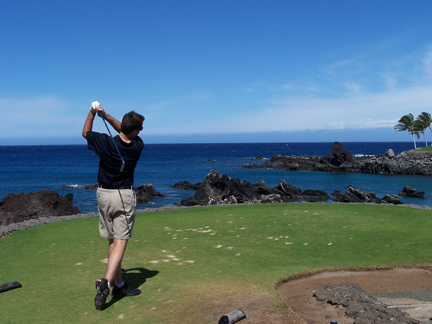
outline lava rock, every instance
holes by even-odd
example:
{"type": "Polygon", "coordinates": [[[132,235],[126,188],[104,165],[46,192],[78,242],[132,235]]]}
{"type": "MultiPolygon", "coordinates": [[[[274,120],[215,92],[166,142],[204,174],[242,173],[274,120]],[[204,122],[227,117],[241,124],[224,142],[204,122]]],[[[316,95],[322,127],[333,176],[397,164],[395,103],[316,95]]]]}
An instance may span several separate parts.
{"type": "Polygon", "coordinates": [[[402,191],[401,190],[398,194],[403,196],[419,198],[424,198],[425,193],[426,192],[422,191],[421,192],[416,189],[412,188],[409,186],[405,186],[402,191]]]}
{"type": "Polygon", "coordinates": [[[154,197],[165,197],[165,194],[158,192],[155,190],[153,185],[151,184],[144,184],[144,185],[137,187],[135,190],[137,196],[154,197]]]}
{"type": "Polygon", "coordinates": [[[195,183],[197,184],[192,184],[192,183],[186,180],[184,181],[177,182],[172,185],[172,188],[186,190],[197,190],[202,184],[201,182],[195,183]]]}
{"type": "Polygon", "coordinates": [[[73,198],[73,194],[69,193],[64,197],[53,191],[47,190],[41,190],[43,191],[17,194],[10,193],[0,201],[0,226],[4,225],[8,225],[12,223],[18,223],[27,220],[50,216],[64,216],[77,214],[81,213],[78,208],[72,205],[73,198]]]}
{"type": "Polygon", "coordinates": [[[332,284],[324,285],[314,291],[313,296],[320,301],[325,301],[333,305],[340,305],[344,307],[346,315],[354,319],[354,323],[359,324],[365,323],[370,324],[386,324],[390,323],[413,324],[417,324],[421,322],[412,318],[406,313],[397,308],[388,308],[384,305],[375,297],[366,293],[358,283],[349,283],[345,282],[340,285],[334,285],[332,284]]]}

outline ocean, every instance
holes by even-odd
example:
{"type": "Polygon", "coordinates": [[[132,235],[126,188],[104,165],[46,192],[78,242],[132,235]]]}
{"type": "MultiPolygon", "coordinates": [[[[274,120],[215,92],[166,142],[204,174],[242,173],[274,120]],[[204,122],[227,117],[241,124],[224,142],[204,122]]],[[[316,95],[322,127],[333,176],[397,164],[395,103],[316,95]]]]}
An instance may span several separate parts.
{"type": "MultiPolygon", "coordinates": [[[[407,185],[425,192],[425,199],[400,197],[406,204],[426,205],[432,207],[431,177],[415,175],[379,175],[352,173],[338,173],[253,169],[241,169],[242,164],[259,163],[251,160],[259,156],[266,160],[275,154],[290,155],[329,155],[332,143],[234,143],[232,144],[146,144],[135,172],[135,187],[145,184],[153,184],[156,191],[163,193],[166,197],[150,198],[148,203],[138,205],[137,209],[154,208],[168,206],[175,206],[183,199],[193,197],[194,191],[171,188],[174,183],[186,180],[192,183],[202,182],[211,169],[229,176],[254,183],[263,179],[269,187],[275,187],[282,179],[301,189],[322,189],[329,194],[335,190],[344,191],[349,184],[362,190],[375,193],[380,198],[387,194],[397,194],[407,185]]],[[[64,196],[68,193],[73,193],[73,203],[82,213],[97,212],[96,190],[83,189],[85,185],[93,185],[97,183],[98,157],[84,145],[53,145],[51,146],[0,146],[0,200],[10,193],[35,192],[42,190],[53,190],[64,196]],[[61,188],[65,185],[71,188],[61,188]]],[[[412,142],[358,142],[348,143],[340,142],[352,155],[371,155],[384,154],[390,147],[396,154],[413,148],[412,142]]]]}

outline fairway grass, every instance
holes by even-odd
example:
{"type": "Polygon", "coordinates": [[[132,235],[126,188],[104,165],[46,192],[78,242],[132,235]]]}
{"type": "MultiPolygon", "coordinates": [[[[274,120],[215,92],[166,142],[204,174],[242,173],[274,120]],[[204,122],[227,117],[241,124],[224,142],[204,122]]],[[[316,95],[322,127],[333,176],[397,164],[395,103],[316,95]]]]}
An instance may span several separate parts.
{"type": "Polygon", "coordinates": [[[20,230],[0,240],[0,284],[19,280],[23,287],[0,294],[0,323],[7,323],[161,323],[217,323],[221,316],[238,307],[251,316],[250,310],[261,307],[278,311],[285,309],[274,288],[283,278],[317,269],[422,264],[431,262],[432,240],[432,211],[398,206],[353,204],[305,203],[271,204],[184,208],[137,214],[136,224],[123,261],[124,278],[132,286],[140,287],[143,292],[139,296],[109,300],[105,310],[96,312],[93,301],[96,291],[93,283],[106,272],[107,242],[98,236],[98,218],[94,217],[60,222],[20,230]]]}
{"type": "Polygon", "coordinates": [[[426,146],[428,147],[424,147],[417,149],[416,148],[416,152],[432,152],[432,146],[426,146]]]}

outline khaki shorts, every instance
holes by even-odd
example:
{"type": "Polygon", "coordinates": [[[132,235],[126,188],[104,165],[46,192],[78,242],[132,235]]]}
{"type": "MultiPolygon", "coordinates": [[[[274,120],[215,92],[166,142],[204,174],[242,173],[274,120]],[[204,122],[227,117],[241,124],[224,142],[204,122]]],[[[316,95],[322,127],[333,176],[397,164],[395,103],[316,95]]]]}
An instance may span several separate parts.
{"type": "Polygon", "coordinates": [[[109,189],[97,188],[97,197],[100,223],[99,221],[99,230],[100,236],[109,239],[119,239],[128,240],[131,236],[135,218],[136,195],[133,189],[109,189]]]}

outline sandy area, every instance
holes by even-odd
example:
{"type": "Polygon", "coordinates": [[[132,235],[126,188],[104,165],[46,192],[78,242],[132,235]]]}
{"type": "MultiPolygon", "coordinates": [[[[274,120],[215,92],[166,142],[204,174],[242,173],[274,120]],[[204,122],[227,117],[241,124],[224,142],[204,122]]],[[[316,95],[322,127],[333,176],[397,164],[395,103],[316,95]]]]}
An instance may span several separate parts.
{"type": "MultiPolygon", "coordinates": [[[[344,313],[344,308],[333,306],[325,302],[319,302],[313,296],[313,291],[325,284],[340,284],[344,282],[354,282],[359,284],[368,293],[374,294],[381,293],[412,292],[417,292],[432,291],[432,267],[429,265],[422,268],[396,268],[388,270],[352,271],[323,272],[318,274],[288,281],[280,285],[277,290],[278,292],[294,314],[287,318],[285,323],[296,324],[323,324],[335,321],[339,324],[352,324],[354,319],[347,317],[344,313]]],[[[424,304],[427,309],[428,305],[421,301],[413,300],[405,301],[410,305],[424,304]]],[[[398,304],[404,301],[400,300],[393,300],[387,299],[386,303],[391,305],[398,304]]],[[[405,310],[413,317],[418,316],[418,312],[413,314],[405,310]]],[[[429,304],[429,313],[431,313],[431,308],[429,304]]],[[[423,318],[429,314],[422,314],[423,318]]]]}

